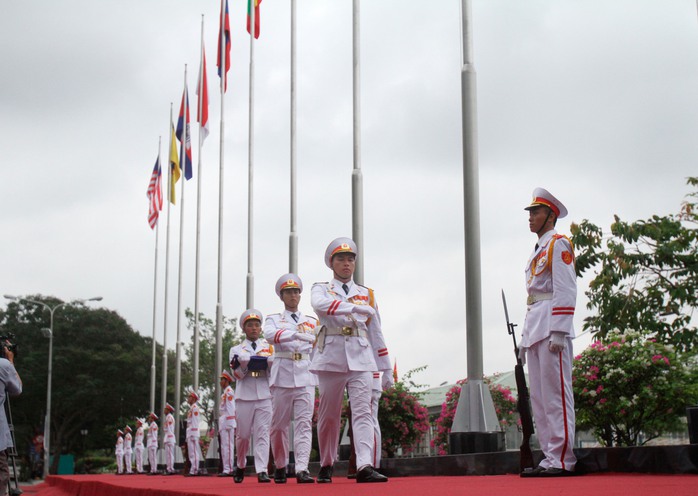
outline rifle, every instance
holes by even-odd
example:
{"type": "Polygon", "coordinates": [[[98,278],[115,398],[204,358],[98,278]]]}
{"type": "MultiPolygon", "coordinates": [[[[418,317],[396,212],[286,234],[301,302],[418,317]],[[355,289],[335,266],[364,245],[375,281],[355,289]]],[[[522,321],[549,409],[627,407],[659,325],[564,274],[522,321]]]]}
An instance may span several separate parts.
{"type": "Polygon", "coordinates": [[[512,336],[515,354],[517,363],[515,367],[515,376],[518,394],[517,403],[517,409],[519,413],[523,438],[520,448],[520,471],[532,470],[534,467],[532,451],[530,445],[530,439],[534,431],[530,405],[530,398],[523,367],[522,361],[519,355],[519,349],[516,342],[516,338],[514,330],[515,324],[511,323],[509,319],[506,298],[502,289],[502,297],[507,326],[508,334],[512,336]]]}

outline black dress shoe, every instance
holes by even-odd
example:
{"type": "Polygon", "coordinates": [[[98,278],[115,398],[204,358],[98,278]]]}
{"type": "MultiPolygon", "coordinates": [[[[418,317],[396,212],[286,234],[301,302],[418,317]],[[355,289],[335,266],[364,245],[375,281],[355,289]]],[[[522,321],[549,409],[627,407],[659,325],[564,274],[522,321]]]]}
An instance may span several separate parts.
{"type": "Polygon", "coordinates": [[[520,477],[524,478],[533,477],[540,477],[541,472],[545,470],[542,466],[538,466],[534,468],[526,468],[520,473],[520,477]]]}
{"type": "Polygon", "coordinates": [[[274,482],[278,484],[283,484],[287,482],[286,469],[284,468],[280,468],[282,469],[276,468],[274,474],[274,482]]]}
{"type": "Polygon", "coordinates": [[[316,481],[310,476],[309,471],[305,470],[297,473],[296,476],[297,483],[313,483],[316,481]]]}
{"type": "Polygon", "coordinates": [[[242,483],[245,475],[245,470],[238,467],[236,467],[234,472],[233,474],[233,478],[235,483],[242,483]]]}
{"type": "Polygon", "coordinates": [[[229,473],[222,472],[217,474],[217,477],[227,477],[231,475],[230,473],[229,473]]]}
{"type": "Polygon", "coordinates": [[[258,482],[261,483],[269,483],[272,481],[271,480],[266,472],[261,472],[257,474],[258,482]]]}
{"type": "Polygon", "coordinates": [[[332,476],[333,468],[330,464],[330,466],[325,466],[321,467],[317,477],[317,483],[332,483],[332,476]]]}
{"type": "Polygon", "coordinates": [[[371,466],[367,466],[362,469],[358,471],[356,479],[357,483],[387,482],[388,478],[378,472],[371,466]]]}
{"type": "Polygon", "coordinates": [[[574,472],[569,471],[561,468],[550,467],[540,472],[539,477],[564,477],[574,475],[574,472]]]}

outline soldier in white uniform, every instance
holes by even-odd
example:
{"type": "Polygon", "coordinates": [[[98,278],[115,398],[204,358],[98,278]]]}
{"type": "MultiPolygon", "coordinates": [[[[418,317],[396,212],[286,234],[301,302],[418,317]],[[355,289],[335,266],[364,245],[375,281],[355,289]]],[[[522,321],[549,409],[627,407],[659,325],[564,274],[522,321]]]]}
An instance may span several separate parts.
{"type": "Polygon", "coordinates": [[[163,441],[165,449],[165,459],[166,465],[165,474],[170,475],[174,474],[175,450],[176,443],[175,432],[175,419],[173,415],[174,407],[167,402],[164,409],[166,415],[163,424],[164,437],[163,441]]]}
{"type": "Polygon", "coordinates": [[[186,437],[188,457],[191,465],[189,475],[194,476],[199,475],[199,463],[201,459],[201,452],[199,443],[200,435],[200,408],[197,402],[199,397],[197,392],[191,391],[188,396],[187,402],[189,403],[190,408],[187,414],[187,420],[186,437]]]}
{"type": "Polygon", "coordinates": [[[119,429],[117,432],[117,439],[115,447],[115,451],[117,466],[117,474],[123,474],[123,465],[124,447],[123,432],[119,429]]]}
{"type": "Polygon", "coordinates": [[[218,476],[231,476],[234,465],[234,455],[236,418],[235,401],[234,392],[231,385],[234,380],[232,374],[225,370],[221,373],[220,380],[220,385],[223,391],[220,399],[218,423],[220,448],[222,467],[222,471],[218,476]]]}
{"type": "Polygon", "coordinates": [[[130,427],[126,426],[124,430],[125,433],[124,438],[124,460],[125,472],[128,474],[132,474],[132,455],[133,451],[132,446],[132,431],[130,427]]]}
{"type": "Polygon", "coordinates": [[[274,475],[274,483],[286,483],[286,468],[289,457],[289,431],[292,414],[295,421],[294,430],[294,447],[296,478],[297,483],[314,483],[314,479],[309,475],[308,465],[311,448],[312,432],[312,418],[317,380],[316,376],[309,371],[310,360],[318,322],[316,318],[303,315],[298,308],[303,287],[301,279],[297,275],[289,273],[279,277],[275,288],[285,307],[283,313],[268,315],[264,324],[264,337],[274,345],[274,366],[271,370],[271,388],[273,413],[270,434],[270,440],[276,468],[274,475]]]}
{"type": "Polygon", "coordinates": [[[137,431],[136,429],[134,448],[135,454],[135,458],[136,472],[141,475],[144,472],[143,467],[144,440],[144,430],[143,425],[145,424],[145,420],[137,417],[136,421],[137,431]]]}
{"type": "Polygon", "coordinates": [[[241,344],[231,348],[229,356],[233,377],[237,383],[236,388],[236,415],[237,419],[236,442],[237,464],[233,477],[236,484],[243,481],[247,455],[250,443],[250,437],[254,437],[254,451],[255,469],[259,483],[267,483],[271,481],[267,472],[269,456],[269,431],[272,413],[271,395],[269,385],[269,372],[273,359],[273,347],[261,336],[262,328],[262,313],[255,309],[247,309],[241,316],[239,321],[246,338],[241,344]]]}
{"type": "Polygon", "coordinates": [[[376,471],[372,465],[375,446],[374,429],[371,408],[371,389],[374,371],[390,371],[390,360],[381,329],[380,318],[372,289],[356,284],[353,280],[357,250],[355,243],[350,238],[337,238],[328,245],[325,255],[325,263],[333,272],[333,278],[330,282],[313,284],[311,298],[312,307],[320,319],[321,327],[317,335],[316,349],[310,369],[318,375],[320,396],[318,428],[318,436],[321,460],[321,467],[317,480],[320,484],[332,482],[332,471],[337,452],[342,402],[346,388],[351,409],[353,438],[357,460],[357,482],[386,482],[387,478],[376,471]]]}
{"type": "Polygon", "coordinates": [[[147,436],[147,441],[148,457],[150,468],[150,474],[154,475],[158,474],[157,461],[158,441],[158,426],[157,424],[158,416],[152,411],[149,416],[149,426],[147,436]]]}
{"type": "Polygon", "coordinates": [[[575,415],[572,385],[572,366],[573,360],[572,339],[574,335],[573,322],[576,300],[576,277],[573,246],[567,237],[557,234],[555,227],[557,219],[567,216],[567,208],[544,188],[536,188],[533,193],[533,202],[524,209],[529,210],[529,229],[538,236],[538,241],[527,263],[525,271],[528,296],[526,316],[522,335],[521,348],[522,358],[527,362],[531,403],[539,441],[544,458],[535,469],[523,472],[521,476],[548,477],[569,475],[574,472],[576,460],[573,450],[575,431],[575,415]]]}

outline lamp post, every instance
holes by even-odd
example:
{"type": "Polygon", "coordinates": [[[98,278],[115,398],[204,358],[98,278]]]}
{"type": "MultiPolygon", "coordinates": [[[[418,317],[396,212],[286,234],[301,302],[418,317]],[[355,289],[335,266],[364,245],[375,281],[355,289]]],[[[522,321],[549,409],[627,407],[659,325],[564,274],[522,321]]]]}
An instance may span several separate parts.
{"type": "Polygon", "coordinates": [[[44,434],[44,461],[43,472],[44,480],[49,473],[50,453],[50,432],[51,410],[52,380],[53,331],[54,314],[57,309],[63,306],[76,303],[84,303],[90,301],[102,301],[102,296],[85,299],[78,299],[58,304],[52,307],[44,302],[10,295],[4,295],[4,298],[15,301],[23,301],[36,304],[42,306],[50,312],[50,324],[48,329],[49,345],[48,368],[46,412],[44,434]]]}

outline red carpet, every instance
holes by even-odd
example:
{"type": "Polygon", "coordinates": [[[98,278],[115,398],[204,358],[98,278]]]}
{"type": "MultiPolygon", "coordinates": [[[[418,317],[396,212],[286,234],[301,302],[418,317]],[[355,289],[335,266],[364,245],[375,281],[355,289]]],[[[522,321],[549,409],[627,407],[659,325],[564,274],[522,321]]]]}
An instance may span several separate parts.
{"type": "Polygon", "coordinates": [[[698,475],[665,475],[596,473],[577,477],[545,480],[537,479],[522,479],[515,475],[484,476],[424,477],[392,477],[388,483],[376,484],[360,484],[342,477],[336,477],[332,484],[297,485],[293,479],[284,485],[268,484],[259,484],[254,477],[247,477],[242,484],[234,484],[231,478],[206,477],[188,478],[181,476],[126,476],[104,475],[50,476],[46,482],[35,486],[23,486],[25,494],[39,496],[192,496],[268,495],[273,494],[295,496],[361,496],[365,495],[396,496],[430,495],[447,496],[479,495],[484,496],[527,496],[550,495],[581,496],[628,495],[693,496],[698,494],[698,475]]]}

